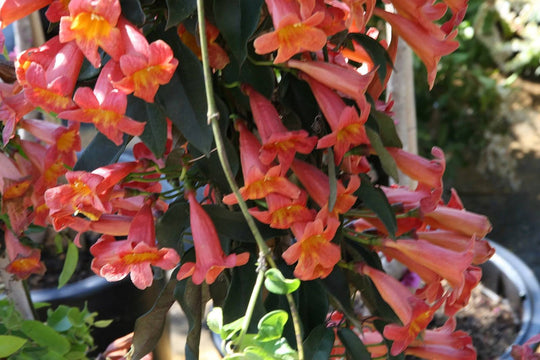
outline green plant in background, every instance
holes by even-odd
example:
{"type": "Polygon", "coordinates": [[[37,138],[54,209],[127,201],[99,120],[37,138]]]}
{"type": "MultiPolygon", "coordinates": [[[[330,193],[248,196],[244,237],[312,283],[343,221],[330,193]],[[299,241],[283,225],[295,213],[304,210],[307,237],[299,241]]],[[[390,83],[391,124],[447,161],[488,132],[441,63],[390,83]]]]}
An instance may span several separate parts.
{"type": "MultiPolygon", "coordinates": [[[[8,357],[13,360],[34,359],[65,359],[70,360],[87,359],[87,355],[94,347],[94,340],[90,333],[93,327],[102,328],[107,326],[112,322],[108,320],[96,320],[97,312],[89,312],[86,307],[81,310],[77,308],[61,305],[55,309],[47,308],[47,320],[43,322],[35,320],[25,320],[8,299],[1,299],[0,304],[0,352],[0,358],[8,357]]],[[[40,304],[46,307],[47,304],[40,304]]]]}
{"type": "MultiPolygon", "coordinates": [[[[433,142],[437,143],[446,151],[448,171],[446,175],[451,177],[457,168],[475,162],[479,153],[486,143],[484,136],[486,130],[493,127],[500,102],[501,94],[494,75],[498,73],[497,67],[485,45],[475,37],[473,23],[478,12],[479,2],[471,2],[466,18],[462,23],[457,38],[461,44],[457,51],[441,59],[439,75],[431,92],[427,91],[426,75],[422,63],[415,61],[415,82],[416,104],[418,116],[418,134],[419,150],[421,154],[429,154],[433,142]]],[[[499,131],[506,131],[503,125],[499,131]]]]}

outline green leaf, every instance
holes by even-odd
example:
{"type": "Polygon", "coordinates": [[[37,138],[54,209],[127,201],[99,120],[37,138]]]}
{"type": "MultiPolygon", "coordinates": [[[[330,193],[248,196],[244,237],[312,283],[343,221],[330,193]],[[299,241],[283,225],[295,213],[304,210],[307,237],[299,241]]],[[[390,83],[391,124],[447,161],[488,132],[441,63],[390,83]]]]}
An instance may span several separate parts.
{"type": "Polygon", "coordinates": [[[280,339],[283,332],[284,327],[288,320],[288,315],[286,311],[280,310],[276,310],[270,312],[263,317],[259,322],[258,327],[259,331],[255,339],[259,341],[264,342],[280,339]]]}
{"type": "Polygon", "coordinates": [[[320,325],[312,330],[304,342],[304,355],[305,359],[318,360],[326,360],[330,358],[330,354],[333,347],[335,338],[334,333],[332,330],[323,325],[320,325]]]}
{"type": "Polygon", "coordinates": [[[140,26],[144,25],[145,19],[145,15],[142,9],[141,4],[139,0],[120,0],[120,4],[122,9],[122,15],[126,17],[129,21],[135,25],[140,26]]]}
{"type": "Polygon", "coordinates": [[[68,340],[53,329],[39,321],[33,320],[25,320],[21,326],[21,330],[29,337],[38,344],[47,348],[61,355],[65,354],[70,350],[70,345],[68,340]]]}
{"type": "Polygon", "coordinates": [[[11,355],[18,351],[27,341],[26,339],[20,337],[9,335],[0,335],[0,358],[6,358],[11,355]]]}
{"type": "Polygon", "coordinates": [[[286,279],[283,275],[278,269],[273,268],[265,271],[265,279],[264,284],[268,291],[273,293],[282,295],[289,294],[297,290],[301,283],[299,279],[286,279]]]}
{"type": "Polygon", "coordinates": [[[339,338],[345,347],[348,355],[355,359],[371,359],[371,356],[365,345],[363,344],[358,335],[348,328],[340,328],[337,333],[339,338]]]}
{"type": "Polygon", "coordinates": [[[324,324],[329,310],[329,301],[321,284],[317,281],[303,281],[298,292],[298,298],[297,302],[298,310],[303,327],[304,332],[307,334],[313,329],[321,324],[324,324]]]}
{"type": "Polygon", "coordinates": [[[223,313],[222,308],[218,307],[214,307],[209,313],[207,316],[207,325],[211,331],[217,334],[221,334],[221,333],[223,326],[223,313]]]}
{"type": "Polygon", "coordinates": [[[68,313],[70,309],[68,306],[62,305],[54,310],[50,309],[48,310],[47,319],[47,325],[59,332],[63,332],[68,330],[73,327],[73,325],[69,318],[68,313]]]}
{"type": "Polygon", "coordinates": [[[397,222],[394,211],[388,201],[387,197],[381,189],[373,186],[368,176],[364,174],[361,174],[361,184],[356,194],[363,202],[365,206],[374,211],[385,226],[390,236],[394,239],[397,229],[397,222]]]}
{"type": "Polygon", "coordinates": [[[240,67],[246,58],[247,49],[246,45],[249,39],[255,30],[259,20],[263,0],[214,0],[213,5],[214,13],[220,15],[215,17],[216,24],[222,35],[226,41],[234,56],[238,60],[240,67]]]}
{"type": "Polygon", "coordinates": [[[79,255],[78,249],[73,242],[69,242],[63,267],[61,274],[59,276],[58,284],[58,288],[63,287],[69,280],[75,271],[76,267],[78,263],[79,255]]]}
{"type": "Polygon", "coordinates": [[[174,291],[174,296],[179,303],[188,320],[189,328],[185,346],[185,355],[187,360],[194,360],[199,358],[199,348],[203,317],[204,313],[204,306],[209,299],[208,292],[203,289],[207,284],[195,285],[190,278],[186,279],[178,282],[174,291]]]}
{"type": "Polygon", "coordinates": [[[168,247],[177,248],[183,232],[189,227],[189,205],[184,199],[171,204],[165,214],[158,219],[156,225],[156,234],[159,244],[164,247],[168,247]]]}
{"type": "Polygon", "coordinates": [[[166,29],[170,28],[177,25],[193,14],[196,9],[196,0],[166,0],[168,10],[167,19],[166,29]]]}
{"type": "Polygon", "coordinates": [[[376,64],[380,64],[377,70],[380,80],[384,81],[387,71],[387,63],[393,67],[392,60],[384,47],[376,40],[365,34],[357,33],[350,33],[349,37],[356,41],[368,54],[372,60],[376,64]]]}
{"type": "Polygon", "coordinates": [[[114,320],[110,319],[112,320],[99,320],[94,322],[93,325],[94,327],[101,328],[105,328],[109,326],[114,320]]]}
{"type": "Polygon", "coordinates": [[[337,198],[337,181],[334,160],[334,156],[333,152],[331,148],[327,150],[328,152],[328,170],[329,188],[330,190],[328,204],[328,212],[332,212],[336,202],[337,198]]]}
{"type": "Polygon", "coordinates": [[[85,149],[74,166],[74,170],[92,171],[99,167],[111,164],[117,161],[125,150],[128,143],[132,137],[128,135],[124,135],[124,140],[121,145],[117,146],[104,135],[101,133],[97,133],[95,137],[85,149]]]}
{"type": "Polygon", "coordinates": [[[369,115],[374,117],[378,125],[379,134],[383,143],[386,147],[393,147],[402,148],[403,146],[398,134],[397,133],[394,121],[391,117],[382,112],[376,111],[372,111],[369,115]]]}
{"type": "Polygon", "coordinates": [[[147,117],[144,132],[140,136],[140,138],[148,147],[157,158],[161,158],[165,150],[167,138],[167,127],[166,116],[159,107],[155,104],[146,103],[146,113],[147,117]]]}
{"type": "MultiPolygon", "coordinates": [[[[243,242],[254,242],[255,240],[244,217],[241,212],[231,211],[221,206],[215,205],[204,205],[203,208],[211,218],[219,235],[228,238],[243,242]]],[[[282,230],[271,228],[267,225],[255,220],[255,222],[264,240],[285,234],[282,230]]]]}
{"type": "Polygon", "coordinates": [[[199,60],[179,39],[175,30],[170,30],[163,34],[163,38],[172,48],[175,56],[183,66],[179,66],[168,84],[161,86],[156,96],[157,101],[162,105],[165,113],[188,141],[192,145],[204,154],[208,154],[210,150],[213,140],[213,136],[211,128],[207,122],[207,107],[202,66],[199,60]]]}
{"type": "Polygon", "coordinates": [[[175,301],[174,292],[178,282],[173,275],[159,295],[150,311],[138,318],[135,323],[133,341],[133,359],[138,360],[153,350],[161,337],[166,323],[166,319],[170,308],[175,301]]]}
{"type": "Polygon", "coordinates": [[[371,128],[366,126],[366,132],[372,146],[375,150],[380,160],[383,170],[397,182],[395,183],[399,183],[399,178],[397,169],[397,165],[392,157],[386,149],[379,135],[371,128]]]}

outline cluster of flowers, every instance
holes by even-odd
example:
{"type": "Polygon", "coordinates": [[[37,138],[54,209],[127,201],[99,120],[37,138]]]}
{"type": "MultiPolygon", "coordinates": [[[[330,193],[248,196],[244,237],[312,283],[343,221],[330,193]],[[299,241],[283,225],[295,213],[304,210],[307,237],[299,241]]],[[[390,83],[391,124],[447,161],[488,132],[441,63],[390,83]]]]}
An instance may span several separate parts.
{"type": "MultiPolygon", "coordinates": [[[[480,265],[494,253],[484,237],[492,227],[485,217],[465,211],[455,191],[446,205],[442,200],[445,160],[441,149],[434,148],[432,161],[393,147],[377,147],[365,124],[374,110],[391,116],[391,104],[380,100],[392,66],[377,64],[354,39],[351,48],[339,48],[328,39],[341,32],[362,33],[376,39],[379,33],[366,25],[374,15],[393,25],[392,43],[380,42],[393,58],[399,36],[408,42],[426,65],[432,86],[439,58],[458,48],[453,37],[467,7],[467,0],[426,1],[392,0],[396,14],[376,7],[376,0],[265,0],[275,29],[254,39],[255,52],[262,55],[278,52],[272,62],[284,71],[292,72],[308,84],[331,132],[318,138],[304,129],[293,131],[286,128],[275,105],[250,85],[242,84],[242,91],[248,97],[253,121],[236,120],[243,179],[241,197],[264,205],[249,209],[253,217],[275,229],[289,229],[296,240],[281,254],[286,263],[295,266],[294,275],[301,280],[325,279],[338,264],[369,277],[386,303],[393,309],[400,323],[386,325],[381,335],[367,319],[359,333],[366,343],[381,343],[383,337],[393,342],[390,352],[393,356],[403,352],[428,358],[467,359],[476,356],[469,337],[454,330],[453,315],[467,303],[472,289],[480,282],[480,265]],[[402,172],[419,183],[414,190],[399,186],[381,187],[397,217],[397,231],[392,236],[374,212],[358,210],[358,191],[371,168],[366,155],[386,151],[402,172]],[[347,262],[336,234],[404,264],[424,281],[421,287],[413,291],[389,275],[366,264],[347,262]],[[307,160],[316,148],[326,155],[326,165],[337,173],[331,176],[307,160]],[[435,311],[441,307],[450,318],[442,329],[425,330],[435,311]],[[436,23],[450,9],[452,17],[441,26],[436,23]],[[380,78],[379,66],[387,66],[386,78],[380,78]]],[[[91,269],[112,282],[130,275],[134,284],[142,289],[152,284],[151,265],[171,270],[181,262],[175,249],[157,247],[154,230],[155,216],[167,210],[167,204],[156,197],[161,191],[157,169],[162,168],[173,144],[170,135],[164,157],[157,160],[142,142],[134,146],[135,161],[101,167],[92,171],[72,171],[80,145],[79,122],[89,122],[116,144],[122,143],[124,133],[135,136],[141,135],[145,125],[125,116],[128,93],[152,103],[159,86],[169,82],[178,64],[169,45],[160,39],[150,44],[140,30],[122,16],[119,0],[38,0],[3,1],[0,16],[3,26],[46,5],[50,22],[59,22],[59,35],[41,46],[21,53],[15,62],[17,82],[1,85],[4,152],[0,153],[0,184],[2,195],[2,211],[9,219],[9,228],[4,228],[7,251],[11,260],[8,270],[22,278],[45,271],[39,260],[39,251],[22,244],[18,239],[31,223],[43,226],[51,223],[57,231],[70,227],[80,233],[90,230],[104,234],[91,249],[94,258],[91,269]],[[94,88],[76,87],[84,57],[96,68],[101,67],[100,47],[111,59],[102,67],[94,88]],[[70,122],[67,127],[22,117],[38,107],[70,122]],[[18,128],[28,131],[37,140],[24,140],[15,135],[18,128]],[[68,183],[57,184],[63,176],[68,183]]],[[[213,283],[222,270],[248,263],[249,253],[225,255],[211,219],[197,200],[193,189],[186,189],[196,261],[182,264],[177,274],[178,280],[191,276],[194,284],[213,283]]],[[[210,25],[206,34],[210,44],[212,65],[216,70],[227,65],[227,53],[217,44],[218,30],[210,25]]],[[[179,38],[196,52],[198,45],[180,25],[179,38]]],[[[217,200],[231,206],[239,201],[233,193],[217,200]]],[[[369,347],[373,357],[381,356],[379,347],[369,347]]]]}

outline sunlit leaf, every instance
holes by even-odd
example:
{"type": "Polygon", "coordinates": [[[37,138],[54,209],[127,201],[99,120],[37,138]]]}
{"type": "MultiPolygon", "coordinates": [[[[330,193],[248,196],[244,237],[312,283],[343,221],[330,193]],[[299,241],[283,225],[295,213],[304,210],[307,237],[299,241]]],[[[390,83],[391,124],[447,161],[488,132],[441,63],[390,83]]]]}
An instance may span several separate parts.
{"type": "Polygon", "coordinates": [[[66,354],[70,348],[70,344],[68,340],[53,329],[39,321],[33,320],[25,320],[21,326],[21,330],[29,337],[38,344],[47,348],[61,355],[66,354]]]}
{"type": "Polygon", "coordinates": [[[7,335],[0,335],[0,358],[6,358],[11,355],[18,351],[27,341],[26,339],[17,336],[7,335]]]}
{"type": "Polygon", "coordinates": [[[69,242],[63,267],[61,274],[59,276],[58,284],[58,288],[63,287],[69,280],[75,271],[78,262],[79,256],[78,248],[76,246],[73,242],[69,242]]]}
{"type": "Polygon", "coordinates": [[[278,269],[273,268],[265,271],[265,279],[264,283],[267,290],[273,293],[283,295],[291,293],[297,290],[301,283],[299,279],[286,279],[283,275],[278,269]]]}
{"type": "Polygon", "coordinates": [[[285,325],[288,319],[288,315],[285,311],[281,310],[276,310],[270,312],[263,317],[259,322],[258,327],[259,331],[255,339],[259,341],[265,342],[275,340],[281,338],[283,331],[285,325]]]}

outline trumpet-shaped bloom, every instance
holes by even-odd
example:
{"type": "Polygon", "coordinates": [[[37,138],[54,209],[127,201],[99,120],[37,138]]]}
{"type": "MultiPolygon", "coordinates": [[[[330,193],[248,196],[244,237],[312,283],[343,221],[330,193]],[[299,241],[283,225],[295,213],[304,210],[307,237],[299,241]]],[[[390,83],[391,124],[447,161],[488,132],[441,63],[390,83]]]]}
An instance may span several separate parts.
{"type": "Polygon", "coordinates": [[[354,204],[357,198],[352,194],[357,190],[360,185],[360,179],[356,176],[352,176],[346,189],[340,181],[337,182],[337,194],[335,203],[332,209],[328,208],[330,197],[330,185],[328,176],[314,166],[299,160],[294,160],[292,167],[294,172],[311,197],[322,209],[321,213],[323,217],[327,217],[327,220],[336,219],[338,215],[347,212],[354,204]]]}
{"type": "Polygon", "coordinates": [[[178,64],[178,60],[174,58],[172,50],[168,44],[161,40],[155,41],[149,45],[143,34],[126,20],[122,19],[119,24],[122,35],[122,40],[126,49],[126,53],[120,57],[119,62],[124,78],[114,82],[114,87],[119,89],[127,94],[134,93],[134,95],[148,102],[153,103],[155,95],[160,85],[167,84],[171,79],[178,64]]]}
{"type": "Polygon", "coordinates": [[[70,0],[53,0],[50,4],[45,13],[45,15],[50,22],[53,23],[60,22],[62,16],[69,16],[69,6],[70,0]]]}
{"type": "Polygon", "coordinates": [[[471,212],[461,209],[457,209],[442,205],[439,205],[435,210],[424,215],[424,221],[433,228],[440,229],[452,230],[465,235],[470,236],[476,235],[478,238],[482,238],[491,231],[492,227],[488,218],[482,215],[471,212]]]}
{"type": "Polygon", "coordinates": [[[331,242],[336,232],[337,228],[333,226],[328,226],[324,227],[323,223],[319,218],[312,222],[307,223],[302,231],[295,231],[295,235],[299,240],[288,248],[282,255],[283,259],[290,265],[298,261],[294,271],[294,276],[302,280],[312,280],[318,278],[325,278],[331,273],[334,267],[341,258],[341,251],[339,246],[331,242]]]}
{"type": "Polygon", "coordinates": [[[174,268],[180,260],[179,256],[174,249],[168,248],[158,249],[155,245],[155,234],[154,221],[150,206],[147,202],[134,217],[130,227],[127,239],[115,241],[113,236],[103,235],[99,241],[89,249],[94,257],[91,267],[94,272],[110,281],[118,281],[130,274],[131,280],[137,288],[144,289],[152,284],[153,278],[151,266],[156,266],[166,270],[174,268]]]}
{"type": "Polygon", "coordinates": [[[254,45],[256,53],[261,54],[269,53],[275,50],[279,50],[274,60],[274,63],[281,63],[287,61],[293,56],[301,52],[308,51],[318,51],[327,43],[327,36],[325,32],[317,27],[323,20],[325,16],[323,12],[318,12],[303,21],[299,18],[298,14],[290,13],[283,17],[274,31],[260,36],[255,40],[254,45]]]}
{"type": "MultiPolygon", "coordinates": [[[[277,166],[270,168],[259,161],[259,154],[261,147],[260,143],[253,133],[250,132],[242,121],[238,121],[235,126],[240,133],[240,152],[242,169],[244,180],[244,185],[239,189],[243,200],[263,198],[272,193],[276,193],[295,199],[300,196],[301,190],[286,178],[282,176],[281,166],[277,166]]],[[[237,203],[236,195],[230,194],[223,197],[223,202],[229,205],[237,203]]]]}
{"type": "Polygon", "coordinates": [[[391,276],[365,265],[361,267],[361,271],[371,279],[382,297],[394,311],[401,321],[403,325],[391,324],[386,325],[383,332],[384,337],[393,341],[390,353],[394,356],[404,351],[426,328],[432,319],[435,312],[443,302],[439,301],[431,307],[411,293],[407,287],[391,276]]]}
{"type": "Polygon", "coordinates": [[[81,108],[62,112],[58,116],[61,118],[74,121],[89,123],[93,123],[100,132],[117,145],[122,144],[124,133],[136,136],[142,135],[146,123],[136,121],[126,116],[125,113],[127,106],[127,95],[120,91],[113,88],[109,78],[114,69],[113,68],[117,66],[112,59],[105,66],[99,76],[93,91],[87,87],[81,87],[75,92],[74,101],[81,108]]]}
{"type": "Polygon", "coordinates": [[[360,109],[366,109],[367,104],[365,97],[365,93],[374,76],[375,70],[363,75],[359,74],[353,67],[347,66],[342,66],[335,64],[318,61],[305,61],[289,60],[287,63],[288,66],[302,71],[319,82],[348,96],[356,101],[360,109]]]}
{"type": "Polygon", "coordinates": [[[317,148],[321,148],[334,147],[334,152],[335,162],[339,164],[342,160],[345,153],[353,147],[362,144],[369,144],[369,142],[364,125],[369,115],[369,106],[361,110],[362,114],[361,118],[354,107],[346,105],[343,101],[336,93],[326,86],[308,76],[302,77],[307,81],[310,86],[317,101],[331,128],[332,133],[323,137],[318,141],[317,148]]]}
{"type": "Polygon", "coordinates": [[[476,352],[472,343],[471,337],[464,331],[454,331],[445,325],[444,327],[433,330],[426,330],[422,339],[417,339],[406,348],[405,354],[429,360],[472,360],[476,359],[476,352]]]}
{"type": "Polygon", "coordinates": [[[254,209],[249,210],[250,214],[260,221],[269,225],[274,228],[283,229],[288,229],[295,223],[303,223],[313,221],[315,216],[315,211],[306,207],[307,197],[306,193],[302,192],[300,196],[296,199],[292,199],[283,195],[270,193],[266,198],[268,209],[267,211],[261,211],[254,209]]]}
{"type": "Polygon", "coordinates": [[[26,97],[36,106],[40,106],[45,110],[57,113],[74,107],[75,106],[71,98],[83,60],[83,55],[74,43],[70,42],[62,46],[55,54],[53,58],[46,68],[37,62],[30,62],[24,76],[25,76],[24,89],[26,97]]]}
{"type": "Polygon", "coordinates": [[[428,268],[447,280],[453,288],[460,288],[464,283],[464,271],[469,267],[472,262],[473,256],[473,241],[465,251],[458,252],[434,245],[424,240],[409,240],[401,239],[396,241],[392,240],[383,240],[383,246],[391,248],[403,253],[410,259],[405,265],[411,262],[415,262],[428,268]]]}
{"type": "Polygon", "coordinates": [[[11,138],[15,135],[15,131],[18,123],[21,118],[28,113],[33,110],[35,106],[30,102],[26,98],[19,83],[9,84],[0,83],[0,118],[3,123],[2,138],[4,145],[8,143],[11,138]]]}
{"type": "MultiPolygon", "coordinates": [[[[211,68],[218,69],[224,69],[230,61],[227,53],[216,41],[219,35],[219,29],[206,20],[206,35],[208,44],[209,62],[211,68]]],[[[188,31],[183,24],[180,24],[177,31],[180,38],[183,43],[192,50],[193,53],[201,60],[201,50],[196,37],[188,31]]]]}
{"type": "Polygon", "coordinates": [[[50,4],[52,0],[3,0],[0,6],[0,22],[3,28],[15,21],[27,16],[36,11],[50,4]]]}
{"type": "Polygon", "coordinates": [[[6,251],[10,262],[6,268],[6,271],[17,276],[18,278],[23,280],[27,278],[32,274],[37,274],[42,275],[45,273],[46,269],[44,265],[40,260],[41,252],[37,249],[33,249],[22,244],[16,236],[10,229],[3,228],[6,251]]]}
{"type": "Polygon", "coordinates": [[[204,280],[208,284],[213,283],[221,272],[226,268],[231,268],[246,264],[249,259],[249,253],[225,255],[222,248],[216,229],[211,219],[198,202],[193,192],[187,193],[190,209],[190,222],[195,250],[196,262],[188,262],[182,265],[177,275],[178,281],[191,276],[194,284],[201,284],[204,280]]]}
{"type": "Polygon", "coordinates": [[[428,74],[428,83],[431,89],[434,83],[437,71],[437,66],[442,56],[450,54],[458,48],[459,43],[453,40],[458,33],[455,31],[448,35],[443,32],[432,27],[426,28],[419,23],[416,12],[413,18],[408,18],[387,12],[378,8],[374,8],[374,14],[382,18],[391,24],[393,31],[397,32],[412,48],[426,66],[428,74]]]}
{"type": "Polygon", "coordinates": [[[117,61],[124,51],[121,40],[121,35],[119,30],[116,26],[121,13],[120,0],[71,0],[68,7],[70,15],[61,17],[59,31],[60,41],[64,43],[74,40],[85,56],[94,67],[98,68],[101,64],[101,58],[98,52],[98,47],[100,47],[117,61]]]}
{"type": "Polygon", "coordinates": [[[282,124],[279,114],[270,101],[256,91],[249,85],[244,85],[243,89],[249,97],[254,120],[262,140],[263,145],[260,155],[261,162],[266,165],[270,165],[277,155],[281,166],[282,174],[286,173],[292,162],[296,152],[304,154],[309,154],[313,149],[317,141],[316,137],[309,137],[306,130],[290,131],[282,124]]]}

